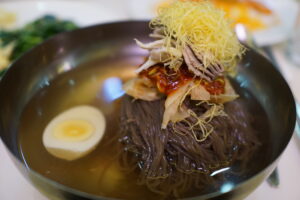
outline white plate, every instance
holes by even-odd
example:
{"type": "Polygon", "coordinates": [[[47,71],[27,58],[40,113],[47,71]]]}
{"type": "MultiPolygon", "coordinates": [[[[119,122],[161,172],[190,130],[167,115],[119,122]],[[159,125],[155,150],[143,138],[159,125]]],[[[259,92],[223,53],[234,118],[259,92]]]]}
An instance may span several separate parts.
{"type": "MultiPolygon", "coordinates": [[[[257,31],[253,31],[253,37],[258,46],[262,46],[271,45],[287,40],[289,36],[295,22],[296,17],[297,13],[297,3],[292,0],[284,0],[286,1],[278,0],[263,0],[266,5],[272,10],[274,14],[278,19],[278,24],[271,26],[265,30],[257,31]]],[[[129,13],[131,18],[136,19],[152,19],[155,15],[156,6],[164,0],[128,0],[128,7],[129,13]]]]}
{"type": "Polygon", "coordinates": [[[278,16],[279,22],[278,24],[267,29],[253,32],[253,34],[255,41],[259,46],[263,46],[270,45],[285,41],[289,38],[294,26],[296,19],[298,10],[298,6],[296,2],[295,1],[287,0],[284,1],[280,0],[264,0],[266,4],[274,13],[274,14],[278,16]]]}

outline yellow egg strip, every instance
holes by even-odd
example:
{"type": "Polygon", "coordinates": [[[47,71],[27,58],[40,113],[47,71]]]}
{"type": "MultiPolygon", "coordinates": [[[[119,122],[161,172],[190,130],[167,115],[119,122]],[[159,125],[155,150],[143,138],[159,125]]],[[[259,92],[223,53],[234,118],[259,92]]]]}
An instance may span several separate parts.
{"type": "Polygon", "coordinates": [[[221,64],[228,71],[233,70],[236,66],[237,58],[241,57],[244,49],[242,45],[239,42],[235,34],[231,28],[227,19],[226,19],[225,14],[222,10],[218,9],[211,3],[207,1],[194,2],[188,1],[176,1],[167,7],[159,9],[158,16],[151,21],[151,26],[165,27],[166,45],[169,49],[172,45],[174,39],[176,43],[176,49],[182,51],[185,46],[188,45],[192,48],[196,55],[203,57],[202,61],[205,67],[207,67],[213,64],[221,64]]]}

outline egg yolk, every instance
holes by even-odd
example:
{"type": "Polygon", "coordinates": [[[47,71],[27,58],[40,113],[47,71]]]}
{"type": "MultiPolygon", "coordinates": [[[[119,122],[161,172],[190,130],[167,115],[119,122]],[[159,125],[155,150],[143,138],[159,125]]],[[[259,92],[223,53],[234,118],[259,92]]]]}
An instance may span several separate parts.
{"type": "Polygon", "coordinates": [[[94,128],[92,124],[87,121],[83,120],[66,120],[62,122],[61,122],[55,127],[54,132],[54,137],[55,137],[60,140],[69,141],[82,141],[88,139],[93,134],[94,130],[94,128]]]}

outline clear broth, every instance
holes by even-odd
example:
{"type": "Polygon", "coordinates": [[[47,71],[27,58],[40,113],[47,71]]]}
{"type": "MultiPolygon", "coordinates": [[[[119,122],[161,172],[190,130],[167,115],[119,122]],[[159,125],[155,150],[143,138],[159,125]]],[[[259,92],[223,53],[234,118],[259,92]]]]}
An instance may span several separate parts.
{"type": "MultiPolygon", "coordinates": [[[[27,167],[53,180],[70,187],[91,194],[107,197],[126,199],[158,199],[159,197],[145,187],[137,184],[138,174],[135,172],[129,173],[124,173],[118,163],[117,155],[121,150],[119,145],[114,145],[110,143],[112,137],[116,136],[119,130],[119,120],[120,98],[123,94],[120,90],[120,83],[134,75],[135,61],[130,62],[126,61],[113,61],[100,64],[96,62],[76,68],[59,76],[50,82],[49,86],[40,89],[29,102],[26,106],[23,112],[19,128],[19,137],[20,151],[27,167]],[[42,134],[45,127],[53,117],[67,109],[81,104],[88,104],[98,108],[105,114],[107,125],[105,135],[100,143],[94,151],[85,157],[74,161],[65,161],[51,156],[46,150],[42,143],[42,134]]],[[[245,99],[249,105],[249,109],[256,111],[256,115],[260,116],[257,126],[257,130],[264,134],[259,134],[263,144],[264,154],[258,154],[252,159],[256,161],[249,173],[242,175],[229,175],[228,171],[222,172],[230,183],[237,184],[260,170],[268,161],[268,156],[271,151],[266,142],[269,136],[269,128],[267,123],[259,123],[259,121],[268,121],[266,115],[253,96],[247,91],[243,90],[240,97],[245,99]]],[[[189,191],[185,196],[194,196],[201,195],[203,191],[189,191]]]]}

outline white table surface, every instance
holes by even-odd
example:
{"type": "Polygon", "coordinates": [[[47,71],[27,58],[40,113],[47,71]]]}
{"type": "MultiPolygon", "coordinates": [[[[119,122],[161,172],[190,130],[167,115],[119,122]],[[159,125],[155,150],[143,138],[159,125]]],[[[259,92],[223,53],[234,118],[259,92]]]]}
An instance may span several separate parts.
{"type": "MultiPolygon", "coordinates": [[[[299,186],[300,174],[300,139],[294,136],[281,158],[278,165],[280,184],[278,188],[272,188],[265,182],[252,193],[246,200],[265,200],[269,199],[276,200],[284,200],[282,199],[296,200],[300,200],[300,190],[299,186]]],[[[8,156],[8,154],[1,140],[0,143],[0,200],[45,200],[47,199],[32,186],[29,183],[20,173],[8,156]]],[[[300,66],[296,66],[288,61],[283,53],[284,51],[283,45],[278,45],[273,48],[274,54],[280,66],[281,71],[288,82],[297,100],[300,101],[300,66]]],[[[124,4],[118,4],[118,10],[121,11],[124,4]]],[[[110,0],[111,3],[115,4],[118,0],[110,0]]],[[[125,16],[125,12],[123,18],[127,18],[125,16]]]]}

